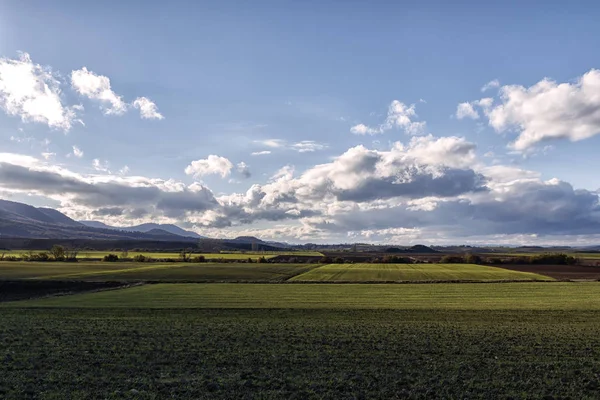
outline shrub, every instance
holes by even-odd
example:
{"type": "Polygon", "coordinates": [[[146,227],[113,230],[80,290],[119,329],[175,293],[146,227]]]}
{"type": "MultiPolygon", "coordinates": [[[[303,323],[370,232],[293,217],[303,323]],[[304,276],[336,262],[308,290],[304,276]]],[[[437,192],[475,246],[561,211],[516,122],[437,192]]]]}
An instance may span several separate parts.
{"type": "Polygon", "coordinates": [[[204,256],[202,255],[198,256],[195,256],[192,260],[193,262],[198,263],[202,263],[206,262],[206,260],[204,256]]]}
{"type": "Polygon", "coordinates": [[[564,265],[572,265],[576,264],[578,260],[574,257],[567,254],[561,253],[557,253],[553,254],[545,254],[537,255],[530,257],[530,264],[541,264],[564,265]]]}
{"type": "Polygon", "coordinates": [[[440,259],[440,263],[451,263],[456,264],[465,263],[465,258],[459,255],[445,255],[440,259]]]}
{"type": "Polygon", "coordinates": [[[328,264],[333,263],[333,261],[331,257],[325,256],[318,261],[323,264],[328,264]]]}
{"type": "Polygon", "coordinates": [[[108,262],[116,262],[120,259],[119,258],[116,254],[108,254],[103,257],[103,261],[108,262]]]}
{"type": "Polygon", "coordinates": [[[464,257],[465,262],[469,264],[481,264],[483,260],[482,259],[480,256],[467,253],[464,257]]]}
{"type": "Polygon", "coordinates": [[[402,257],[398,256],[388,255],[389,256],[384,256],[381,260],[382,263],[397,263],[401,264],[412,263],[411,259],[407,257],[402,257]]]}
{"type": "Polygon", "coordinates": [[[29,261],[46,262],[51,260],[51,258],[49,254],[45,252],[41,252],[43,253],[31,254],[27,256],[24,256],[24,260],[29,261]]]}
{"type": "Polygon", "coordinates": [[[345,260],[344,259],[340,257],[336,257],[333,261],[333,263],[338,264],[344,264],[345,262],[345,260]]]}
{"type": "Polygon", "coordinates": [[[132,259],[136,262],[145,262],[149,259],[147,257],[141,254],[138,254],[132,259]]]}
{"type": "Polygon", "coordinates": [[[268,260],[263,256],[262,256],[256,261],[259,263],[268,263],[268,260]]]}

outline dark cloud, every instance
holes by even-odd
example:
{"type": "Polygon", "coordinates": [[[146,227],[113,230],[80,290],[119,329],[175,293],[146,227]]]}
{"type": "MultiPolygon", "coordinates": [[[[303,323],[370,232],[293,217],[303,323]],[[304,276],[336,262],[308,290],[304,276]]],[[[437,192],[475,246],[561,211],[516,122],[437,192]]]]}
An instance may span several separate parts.
{"type": "Polygon", "coordinates": [[[452,169],[446,168],[441,176],[436,176],[430,173],[414,173],[407,182],[399,182],[393,177],[381,179],[368,179],[358,186],[350,190],[333,191],[339,201],[346,201],[363,202],[396,197],[417,198],[434,196],[439,197],[453,197],[468,193],[472,193],[489,190],[485,187],[486,178],[472,170],[452,169]]]}
{"type": "Polygon", "coordinates": [[[0,185],[4,188],[39,192],[46,195],[71,195],[75,204],[99,210],[119,208],[154,208],[168,216],[179,217],[188,211],[195,212],[201,212],[219,207],[218,203],[209,189],[203,187],[196,191],[185,189],[181,191],[166,191],[156,186],[130,186],[124,183],[117,182],[103,183],[90,183],[49,171],[40,171],[5,163],[0,163],[0,185]]]}

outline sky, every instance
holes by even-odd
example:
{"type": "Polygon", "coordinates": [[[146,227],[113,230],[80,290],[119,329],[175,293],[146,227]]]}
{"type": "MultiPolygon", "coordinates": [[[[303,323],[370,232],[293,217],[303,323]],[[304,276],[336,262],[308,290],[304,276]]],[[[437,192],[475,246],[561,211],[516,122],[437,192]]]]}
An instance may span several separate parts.
{"type": "Polygon", "coordinates": [[[147,222],[172,223],[210,237],[251,236],[294,243],[493,244],[600,244],[600,156],[600,43],[600,5],[596,2],[425,2],[243,1],[98,1],[0,1],[0,198],[55,208],[78,220],[95,220],[119,227],[147,222]]]}

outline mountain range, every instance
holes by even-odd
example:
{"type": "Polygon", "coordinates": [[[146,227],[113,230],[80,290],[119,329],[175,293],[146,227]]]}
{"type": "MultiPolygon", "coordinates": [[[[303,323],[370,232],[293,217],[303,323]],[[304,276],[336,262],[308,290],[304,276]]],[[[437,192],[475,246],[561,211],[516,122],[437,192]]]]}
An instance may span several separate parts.
{"type": "Polygon", "coordinates": [[[173,224],[166,224],[146,223],[144,224],[126,227],[115,227],[96,221],[78,221],[83,225],[94,228],[117,230],[131,232],[141,232],[146,233],[155,230],[162,230],[178,236],[197,238],[204,238],[204,237],[194,232],[185,230],[173,224]]]}
{"type": "Polygon", "coordinates": [[[186,231],[174,225],[166,224],[146,224],[130,227],[112,227],[99,222],[91,221],[79,222],[54,209],[41,207],[37,208],[27,204],[0,199],[0,238],[34,238],[57,239],[128,239],[151,240],[190,240],[202,238],[194,232],[186,231]]]}

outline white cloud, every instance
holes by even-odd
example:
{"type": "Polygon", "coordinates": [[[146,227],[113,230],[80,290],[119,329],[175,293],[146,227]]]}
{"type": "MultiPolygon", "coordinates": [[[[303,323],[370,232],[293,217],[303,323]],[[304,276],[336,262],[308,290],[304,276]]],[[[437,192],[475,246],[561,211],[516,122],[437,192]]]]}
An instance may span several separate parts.
{"type": "Polygon", "coordinates": [[[8,115],[20,117],[23,122],[32,122],[43,123],[52,128],[68,131],[77,120],[75,110],[63,104],[61,97],[60,83],[49,68],[33,63],[28,53],[22,53],[18,60],[4,58],[0,58],[0,106],[8,115]]]}
{"type": "Polygon", "coordinates": [[[388,108],[388,111],[386,119],[384,123],[375,128],[370,127],[362,123],[351,127],[350,132],[359,135],[370,135],[381,134],[394,128],[402,128],[407,134],[414,135],[424,133],[426,122],[416,122],[412,120],[417,117],[414,104],[409,106],[395,99],[388,108]]]}
{"type": "Polygon", "coordinates": [[[539,143],[550,140],[565,139],[572,141],[578,141],[600,134],[600,71],[592,69],[573,83],[558,83],[546,78],[528,88],[518,85],[508,85],[500,88],[500,104],[493,106],[493,100],[489,98],[479,100],[476,104],[483,108],[484,114],[488,117],[490,125],[498,132],[510,130],[518,133],[518,138],[509,146],[518,151],[525,151],[539,143]]]}
{"type": "Polygon", "coordinates": [[[263,145],[267,147],[276,148],[280,148],[284,146],[286,142],[284,140],[278,139],[268,139],[266,140],[256,140],[253,142],[263,145]]]}
{"type": "Polygon", "coordinates": [[[84,153],[80,148],[76,146],[72,146],[73,151],[73,155],[78,158],[82,158],[84,154],[84,153]]]}
{"type": "Polygon", "coordinates": [[[82,95],[92,99],[100,101],[105,104],[110,104],[104,110],[105,114],[114,114],[119,115],[124,114],[127,110],[127,104],[122,100],[121,96],[117,95],[111,88],[110,80],[107,76],[97,75],[89,70],[85,67],[79,70],[72,71],[71,76],[71,82],[73,89],[82,95]]]}
{"type": "MultiPolygon", "coordinates": [[[[326,149],[328,145],[314,141],[310,140],[306,140],[293,143],[288,143],[287,141],[280,139],[269,139],[267,140],[255,141],[255,143],[258,143],[268,147],[280,149],[292,150],[296,151],[300,153],[311,152],[326,149]]],[[[265,151],[261,151],[250,153],[253,155],[262,155],[271,154],[271,151],[267,150],[265,151]]]]}
{"type": "Polygon", "coordinates": [[[246,179],[250,178],[251,177],[251,173],[248,165],[244,162],[241,162],[237,164],[236,168],[238,173],[244,177],[246,179]]]}
{"type": "Polygon", "coordinates": [[[110,173],[109,167],[109,163],[106,161],[102,161],[98,159],[94,159],[92,163],[93,168],[97,171],[110,173]]]}
{"type": "Polygon", "coordinates": [[[215,155],[210,155],[205,159],[193,161],[186,167],[185,172],[187,175],[191,175],[195,177],[200,177],[211,174],[215,174],[219,175],[223,178],[229,176],[234,165],[226,158],[215,155]]]}
{"type": "Polygon", "coordinates": [[[129,174],[130,170],[130,169],[126,164],[124,167],[119,170],[119,174],[121,175],[125,175],[129,174]]]}
{"type": "Polygon", "coordinates": [[[485,84],[481,89],[481,92],[484,92],[490,89],[494,89],[500,87],[500,83],[498,79],[494,79],[485,84]]]}
{"type": "Polygon", "coordinates": [[[40,154],[43,156],[42,157],[46,160],[50,160],[56,156],[56,153],[50,152],[44,152],[40,154]]]}
{"type": "Polygon", "coordinates": [[[457,107],[456,115],[457,119],[469,118],[473,119],[477,119],[480,117],[479,116],[478,112],[474,109],[472,104],[467,102],[463,102],[465,103],[460,103],[457,107]]]}
{"type": "Polygon", "coordinates": [[[134,108],[139,109],[141,118],[146,119],[157,119],[161,120],[165,117],[159,113],[156,104],[149,99],[145,97],[138,97],[132,104],[134,108]]]}
{"type": "Polygon", "coordinates": [[[306,140],[307,141],[303,141],[295,143],[290,146],[292,149],[297,151],[301,153],[308,152],[312,152],[325,149],[327,148],[327,145],[319,143],[314,141],[306,140]]]}

